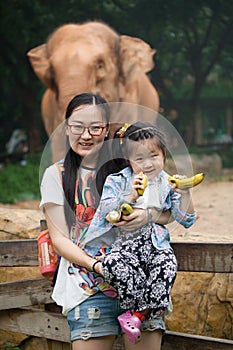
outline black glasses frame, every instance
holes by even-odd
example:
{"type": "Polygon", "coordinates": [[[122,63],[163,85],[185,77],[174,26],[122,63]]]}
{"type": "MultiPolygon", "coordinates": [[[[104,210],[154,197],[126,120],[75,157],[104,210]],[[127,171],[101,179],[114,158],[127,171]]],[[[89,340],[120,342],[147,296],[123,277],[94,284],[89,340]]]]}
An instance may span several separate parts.
{"type": "Polygon", "coordinates": [[[98,125],[99,130],[94,130],[91,128],[96,128],[97,126],[88,126],[90,127],[81,126],[81,125],[79,126],[82,131],[78,132],[74,131],[77,126],[78,125],[68,124],[68,128],[69,127],[72,134],[78,136],[78,135],[82,135],[87,128],[89,134],[92,136],[100,136],[103,132],[103,131],[107,126],[108,125],[103,126],[99,126],[98,125]]]}

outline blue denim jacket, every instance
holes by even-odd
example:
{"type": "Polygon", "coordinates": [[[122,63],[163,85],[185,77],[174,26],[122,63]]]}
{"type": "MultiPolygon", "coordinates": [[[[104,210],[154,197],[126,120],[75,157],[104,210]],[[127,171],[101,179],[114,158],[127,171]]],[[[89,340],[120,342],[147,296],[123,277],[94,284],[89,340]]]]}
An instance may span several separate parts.
{"type": "MultiPolygon", "coordinates": [[[[90,255],[94,256],[100,247],[104,245],[110,247],[116,238],[116,232],[112,229],[114,224],[108,222],[105,217],[112,210],[118,209],[121,203],[125,202],[124,197],[130,194],[134,174],[129,166],[118,173],[112,174],[108,176],[105,182],[100,202],[92,221],[87,231],[80,244],[90,255]]],[[[182,211],[181,207],[180,194],[173,191],[168,181],[168,175],[165,171],[161,171],[157,176],[157,180],[159,183],[159,192],[161,207],[156,209],[163,211],[170,210],[175,220],[186,228],[190,227],[196,221],[196,213],[191,214],[182,211]]],[[[157,249],[170,249],[170,236],[166,227],[155,223],[148,223],[153,226],[152,242],[157,249]]]]}

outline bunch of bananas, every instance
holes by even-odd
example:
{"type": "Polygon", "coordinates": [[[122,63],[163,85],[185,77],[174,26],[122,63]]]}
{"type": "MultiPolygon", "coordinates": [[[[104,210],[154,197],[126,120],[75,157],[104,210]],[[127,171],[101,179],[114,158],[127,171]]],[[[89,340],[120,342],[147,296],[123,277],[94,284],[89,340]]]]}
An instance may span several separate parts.
{"type": "Polygon", "coordinates": [[[126,203],[122,203],[120,206],[119,210],[113,210],[109,212],[106,216],[106,220],[113,223],[119,222],[121,219],[122,215],[131,215],[129,214],[133,213],[133,209],[130,204],[126,203]]]}
{"type": "Polygon", "coordinates": [[[169,175],[168,180],[171,184],[174,184],[175,183],[177,188],[180,189],[186,189],[191,188],[198,185],[199,184],[204,180],[204,173],[199,173],[193,176],[192,177],[179,179],[169,175]]]}
{"type": "MultiPolygon", "coordinates": [[[[181,179],[171,176],[168,177],[168,181],[172,184],[174,184],[175,183],[177,188],[182,189],[187,189],[196,186],[202,182],[204,178],[204,173],[200,173],[188,178],[183,178],[181,179]]],[[[106,220],[112,223],[116,223],[120,221],[123,214],[124,215],[129,215],[133,213],[133,209],[130,204],[126,203],[122,203],[120,206],[119,210],[113,210],[109,212],[106,216],[106,220]]],[[[137,190],[139,196],[142,196],[144,192],[148,182],[148,179],[146,175],[141,172],[140,171],[140,176],[144,177],[143,178],[143,189],[141,189],[137,190]]]]}
{"type": "MultiPolygon", "coordinates": [[[[130,204],[126,203],[122,203],[120,206],[119,210],[113,210],[109,212],[106,216],[106,220],[113,223],[119,222],[121,219],[122,215],[131,215],[129,214],[133,213],[133,209],[130,204]]],[[[137,191],[139,196],[142,196],[144,192],[148,182],[148,178],[142,171],[138,174],[143,177],[142,184],[143,189],[138,189],[137,191]]]]}

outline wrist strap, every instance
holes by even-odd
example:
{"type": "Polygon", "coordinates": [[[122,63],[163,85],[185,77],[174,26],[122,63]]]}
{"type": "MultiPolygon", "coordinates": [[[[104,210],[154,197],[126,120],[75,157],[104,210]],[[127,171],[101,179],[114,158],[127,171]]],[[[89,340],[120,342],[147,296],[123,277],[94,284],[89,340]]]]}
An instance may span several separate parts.
{"type": "Polygon", "coordinates": [[[101,261],[100,260],[96,260],[93,264],[92,267],[92,271],[98,274],[98,273],[95,269],[95,267],[97,263],[101,263],[101,261]]]}

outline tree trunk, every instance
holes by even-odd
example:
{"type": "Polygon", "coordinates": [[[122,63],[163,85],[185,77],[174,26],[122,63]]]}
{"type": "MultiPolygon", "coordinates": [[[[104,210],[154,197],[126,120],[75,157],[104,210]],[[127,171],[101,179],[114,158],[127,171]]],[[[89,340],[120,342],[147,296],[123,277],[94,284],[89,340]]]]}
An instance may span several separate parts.
{"type": "Polygon", "coordinates": [[[201,104],[197,105],[195,110],[194,112],[195,130],[195,140],[194,138],[195,145],[199,145],[203,143],[202,130],[202,118],[200,105],[201,104]]]}
{"type": "Polygon", "coordinates": [[[232,103],[229,101],[226,108],[226,131],[227,135],[231,136],[233,133],[233,118],[232,103]]]}
{"type": "Polygon", "coordinates": [[[195,145],[199,145],[203,143],[202,130],[202,119],[200,103],[200,97],[202,85],[203,85],[201,81],[197,80],[196,80],[194,84],[193,96],[192,103],[192,108],[194,121],[193,126],[194,127],[193,132],[193,136],[194,134],[193,140],[195,145]]]}
{"type": "Polygon", "coordinates": [[[37,108],[35,101],[36,99],[36,93],[26,86],[24,86],[21,90],[21,95],[23,103],[22,102],[24,115],[22,117],[24,121],[25,128],[28,134],[29,138],[29,149],[30,153],[34,153],[40,151],[42,148],[42,130],[43,128],[41,119],[40,104],[39,104],[37,108]]]}

